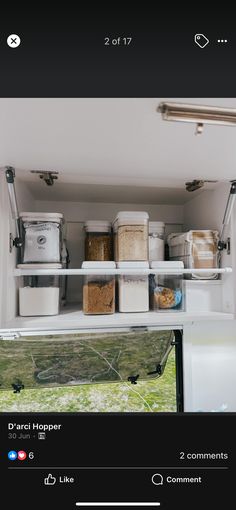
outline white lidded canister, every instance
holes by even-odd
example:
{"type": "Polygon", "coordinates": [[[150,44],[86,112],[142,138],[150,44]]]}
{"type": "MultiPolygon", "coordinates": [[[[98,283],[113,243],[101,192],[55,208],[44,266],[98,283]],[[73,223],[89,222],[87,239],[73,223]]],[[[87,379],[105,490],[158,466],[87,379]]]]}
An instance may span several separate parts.
{"type": "Polygon", "coordinates": [[[85,222],[84,226],[85,234],[85,261],[112,261],[113,255],[112,243],[111,222],[105,221],[90,220],[85,222]]]}
{"type": "Polygon", "coordinates": [[[24,245],[23,252],[23,263],[61,263],[62,233],[63,215],[60,213],[48,213],[22,212],[20,216],[23,228],[24,245]]]}
{"type": "Polygon", "coordinates": [[[154,281],[154,285],[151,290],[152,297],[151,300],[154,309],[159,312],[165,312],[184,311],[183,274],[180,271],[184,269],[184,265],[182,261],[154,261],[150,263],[151,269],[160,270],[160,274],[155,274],[154,281]]]}
{"type": "Polygon", "coordinates": [[[115,261],[148,261],[148,226],[149,216],[147,212],[143,211],[119,211],[113,223],[114,237],[114,245],[115,261]]]}
{"type": "MultiPolygon", "coordinates": [[[[149,290],[148,275],[142,274],[138,274],[138,271],[137,274],[126,275],[120,275],[118,280],[119,288],[119,312],[144,312],[149,311],[149,290]]],[[[130,269],[139,271],[143,269],[148,269],[149,267],[148,262],[117,262],[117,268],[122,269],[130,269]]]]}
{"type": "MultiPolygon", "coordinates": [[[[19,315],[27,317],[34,316],[45,316],[56,315],[59,313],[60,297],[60,275],[30,275],[28,276],[23,276],[20,278],[19,297],[19,315]]],[[[62,269],[62,264],[20,264],[16,267],[20,269],[27,269],[31,270],[38,269],[62,269]]]]}
{"type": "MultiPolygon", "coordinates": [[[[182,233],[173,233],[168,235],[167,242],[169,246],[169,252],[170,260],[178,260],[183,261],[184,267],[192,269],[194,268],[198,269],[217,268],[219,263],[218,254],[218,245],[219,235],[218,231],[208,230],[192,230],[182,233]]],[[[219,274],[210,272],[208,273],[191,273],[184,276],[188,279],[217,279],[219,274]]]]}
{"type": "Polygon", "coordinates": [[[82,264],[82,269],[90,270],[91,274],[85,275],[83,286],[83,313],[87,315],[112,314],[115,312],[115,275],[106,274],[107,270],[116,268],[115,261],[84,261],[82,264]],[[104,271],[102,274],[96,274],[96,269],[104,271]],[[95,274],[93,274],[94,270],[95,274]]]}
{"type": "Polygon", "coordinates": [[[163,261],[164,259],[164,245],[165,227],[165,223],[160,221],[155,221],[157,222],[149,222],[149,261],[163,261]]]}

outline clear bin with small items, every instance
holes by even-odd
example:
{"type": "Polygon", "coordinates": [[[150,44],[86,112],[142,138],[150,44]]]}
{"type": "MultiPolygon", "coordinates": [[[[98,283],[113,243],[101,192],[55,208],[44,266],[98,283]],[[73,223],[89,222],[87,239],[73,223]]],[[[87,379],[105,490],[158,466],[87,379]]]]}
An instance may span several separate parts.
{"type": "Polygon", "coordinates": [[[153,280],[151,292],[151,300],[153,309],[159,312],[166,312],[183,311],[184,309],[183,275],[179,270],[184,268],[183,262],[179,261],[170,261],[155,262],[155,261],[151,263],[151,269],[173,271],[172,275],[164,273],[155,275],[153,280]],[[176,269],[178,272],[175,274],[173,273],[176,269]]]}

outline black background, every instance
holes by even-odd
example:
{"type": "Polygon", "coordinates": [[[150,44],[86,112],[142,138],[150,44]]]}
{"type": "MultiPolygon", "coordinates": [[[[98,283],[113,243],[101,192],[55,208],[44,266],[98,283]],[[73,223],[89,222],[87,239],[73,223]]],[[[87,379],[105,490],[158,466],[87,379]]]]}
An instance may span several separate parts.
{"type": "Polygon", "coordinates": [[[184,508],[210,508],[221,509],[230,508],[230,490],[234,485],[235,448],[235,415],[214,413],[184,414],[91,414],[57,414],[49,415],[20,414],[17,418],[11,414],[2,416],[3,436],[6,442],[3,465],[8,488],[4,500],[9,502],[7,508],[14,509],[19,494],[24,495],[24,504],[21,508],[32,508],[32,496],[28,492],[30,486],[32,495],[37,494],[37,503],[42,508],[50,503],[56,508],[75,508],[75,501],[160,501],[162,509],[184,508]],[[36,422],[43,423],[63,423],[62,430],[49,433],[44,441],[35,438],[18,440],[8,439],[7,422],[15,422],[22,423],[36,422]],[[191,453],[228,453],[229,460],[180,460],[180,452],[191,453]],[[50,473],[56,477],[65,475],[74,477],[76,482],[72,485],[57,484],[51,487],[44,486],[43,479],[50,473]],[[7,450],[17,450],[33,451],[35,456],[33,460],[11,462],[7,458],[7,450]],[[202,477],[202,484],[166,484],[166,476],[183,477],[202,477]],[[165,477],[163,487],[154,486],[151,482],[151,476],[158,471],[165,477]],[[16,499],[10,500],[9,486],[13,488],[16,499]],[[228,467],[228,470],[204,469],[210,467],[228,467]],[[36,466],[41,469],[24,469],[36,466]],[[110,469],[119,467],[132,469],[110,469]],[[20,469],[7,469],[19,467],[20,469]]]}
{"type": "Polygon", "coordinates": [[[199,5],[181,10],[179,6],[174,8],[170,6],[154,8],[152,3],[145,2],[145,5],[128,8],[116,3],[105,8],[100,6],[89,6],[75,10],[68,5],[64,7],[59,6],[51,10],[39,7],[30,8],[24,13],[19,7],[8,12],[2,12],[0,24],[0,57],[1,67],[0,96],[45,97],[213,97],[234,97],[236,88],[235,63],[236,37],[233,13],[214,6],[209,16],[204,6],[199,5]],[[132,36],[132,43],[129,47],[104,46],[104,38],[107,36],[112,38],[128,36],[132,36]],[[194,43],[195,33],[204,33],[211,41],[203,50],[194,43]],[[21,38],[21,45],[15,49],[9,48],[6,43],[7,36],[13,33],[18,34],[21,38]],[[228,39],[228,44],[217,44],[217,38],[228,39]]]}

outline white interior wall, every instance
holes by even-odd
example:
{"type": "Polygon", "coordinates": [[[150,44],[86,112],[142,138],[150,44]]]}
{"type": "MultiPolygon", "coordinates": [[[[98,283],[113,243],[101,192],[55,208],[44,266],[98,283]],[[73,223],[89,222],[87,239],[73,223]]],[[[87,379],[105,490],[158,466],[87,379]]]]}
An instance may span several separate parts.
{"type": "Polygon", "coordinates": [[[184,399],[186,412],[195,412],[202,411],[206,412],[217,411],[236,412],[236,394],[234,390],[236,383],[236,329],[235,320],[228,323],[217,321],[215,322],[194,323],[193,325],[184,327],[184,339],[183,348],[184,364],[184,399]]]}
{"type": "Polygon", "coordinates": [[[147,211],[150,217],[150,221],[163,221],[167,223],[179,224],[183,224],[183,205],[164,205],[132,204],[116,203],[78,202],[37,201],[36,199],[36,210],[40,212],[46,211],[51,212],[63,212],[66,221],[70,221],[83,222],[87,220],[103,220],[105,219],[109,221],[114,220],[117,213],[122,210],[132,211],[147,211]]]}
{"type": "Polygon", "coordinates": [[[184,222],[186,230],[189,230],[193,228],[198,229],[220,229],[230,187],[230,183],[221,183],[217,185],[215,190],[208,190],[195,197],[193,191],[192,196],[192,200],[186,203],[183,208],[184,222]]]}
{"type": "Polygon", "coordinates": [[[35,209],[36,206],[35,199],[31,193],[28,187],[28,184],[18,179],[15,179],[15,186],[17,198],[18,207],[19,211],[29,211],[33,212],[37,209],[35,209]]]}

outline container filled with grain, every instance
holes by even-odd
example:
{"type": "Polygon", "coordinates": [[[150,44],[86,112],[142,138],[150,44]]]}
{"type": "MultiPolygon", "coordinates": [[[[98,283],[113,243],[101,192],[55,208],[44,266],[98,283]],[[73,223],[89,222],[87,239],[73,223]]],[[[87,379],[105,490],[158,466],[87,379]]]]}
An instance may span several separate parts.
{"type": "Polygon", "coordinates": [[[91,271],[92,273],[84,276],[83,291],[83,314],[107,314],[113,314],[115,311],[115,275],[106,274],[107,270],[116,268],[115,262],[95,262],[90,261],[82,263],[82,269],[86,269],[91,271]],[[96,273],[96,270],[100,270],[98,274],[93,274],[93,270],[96,273]],[[101,268],[102,272],[100,273],[101,268]]]}
{"type": "Polygon", "coordinates": [[[148,226],[149,216],[147,212],[137,211],[120,211],[117,215],[113,223],[114,237],[114,244],[115,260],[119,262],[122,261],[148,261],[148,226]]]}
{"type": "Polygon", "coordinates": [[[113,248],[112,244],[111,223],[108,221],[88,221],[84,224],[85,236],[85,261],[113,261],[113,248]]]}

